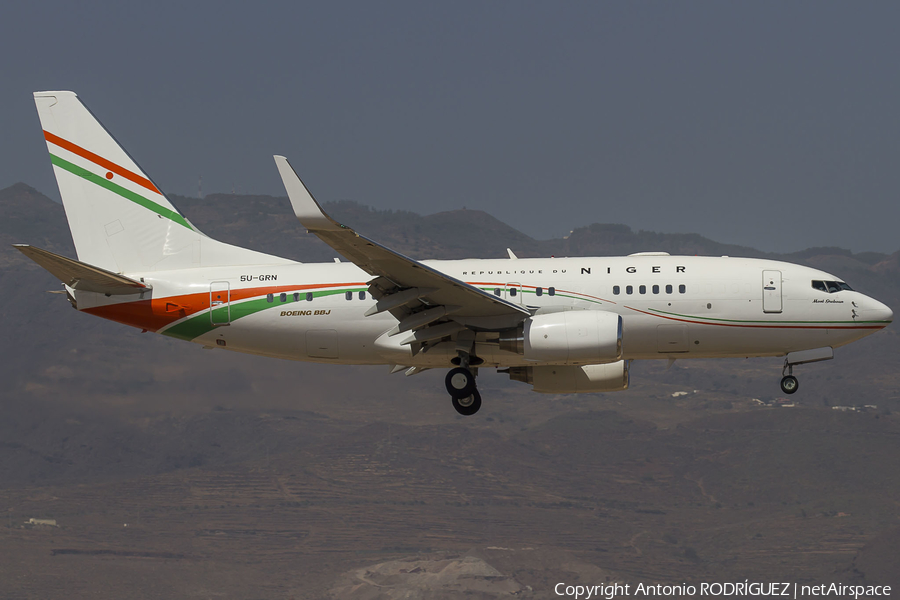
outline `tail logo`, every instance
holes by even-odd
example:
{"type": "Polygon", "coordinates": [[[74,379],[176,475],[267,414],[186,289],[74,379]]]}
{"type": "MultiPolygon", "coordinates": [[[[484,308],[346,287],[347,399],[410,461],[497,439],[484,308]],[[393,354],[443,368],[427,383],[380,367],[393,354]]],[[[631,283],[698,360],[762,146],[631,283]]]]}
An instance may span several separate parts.
{"type": "Polygon", "coordinates": [[[142,187],[149,191],[162,196],[162,194],[152,182],[141,174],[133,172],[82,147],[45,130],[44,136],[48,143],[55,145],[106,170],[105,178],[66,160],[51,151],[50,155],[52,164],[118,195],[189,229],[194,230],[183,216],[176,212],[155,202],[144,196],[112,182],[113,177],[117,175],[142,187]]]}

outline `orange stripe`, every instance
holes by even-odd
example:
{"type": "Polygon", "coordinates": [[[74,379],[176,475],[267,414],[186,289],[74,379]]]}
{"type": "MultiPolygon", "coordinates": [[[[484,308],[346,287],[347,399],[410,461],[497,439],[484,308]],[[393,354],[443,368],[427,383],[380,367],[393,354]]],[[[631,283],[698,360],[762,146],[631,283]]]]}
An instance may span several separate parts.
{"type": "Polygon", "coordinates": [[[107,170],[133,182],[149,190],[161,195],[163,195],[150,180],[142,176],[116,164],[94,153],[55,135],[45,130],[44,135],[45,139],[50,142],[100,166],[107,170]]]}
{"type": "MultiPolygon", "coordinates": [[[[607,299],[602,298],[579,292],[565,290],[557,288],[556,292],[563,294],[576,294],[585,297],[612,304],[617,304],[617,303],[607,299]]],[[[472,286],[487,285],[497,287],[502,287],[510,285],[512,282],[502,284],[494,282],[465,282],[472,286]]],[[[536,289],[536,286],[516,284],[518,287],[536,289]]]]}

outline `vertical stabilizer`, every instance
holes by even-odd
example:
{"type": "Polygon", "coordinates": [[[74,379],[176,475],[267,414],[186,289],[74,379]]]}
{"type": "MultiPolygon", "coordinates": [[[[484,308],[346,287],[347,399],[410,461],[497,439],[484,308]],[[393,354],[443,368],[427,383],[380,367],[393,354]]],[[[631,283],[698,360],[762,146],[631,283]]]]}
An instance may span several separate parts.
{"type": "Polygon", "coordinates": [[[202,234],[176,209],[136,163],[71,91],[34,92],[35,101],[79,260],[116,273],[155,271],[230,264],[269,264],[288,261],[221,243],[202,234]]]}

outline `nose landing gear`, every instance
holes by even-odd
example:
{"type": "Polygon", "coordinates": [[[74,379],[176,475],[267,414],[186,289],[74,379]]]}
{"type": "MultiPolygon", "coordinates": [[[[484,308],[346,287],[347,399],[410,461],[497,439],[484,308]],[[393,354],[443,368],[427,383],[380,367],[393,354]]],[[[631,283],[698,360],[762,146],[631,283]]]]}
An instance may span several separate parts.
{"type": "Polygon", "coordinates": [[[780,386],[783,392],[787,394],[792,394],[797,391],[799,387],[799,383],[797,378],[793,376],[789,375],[784,377],[781,381],[780,386]]]}
{"type": "Polygon", "coordinates": [[[794,365],[803,365],[824,360],[831,360],[834,356],[834,349],[830,346],[826,346],[822,348],[814,348],[811,350],[802,350],[795,352],[788,352],[784,358],[784,366],[781,370],[781,391],[787,394],[793,394],[800,387],[800,383],[794,375],[794,365]]]}
{"type": "Polygon", "coordinates": [[[783,369],[783,377],[780,384],[781,390],[786,394],[792,394],[796,392],[799,386],[799,383],[796,377],[792,375],[793,364],[786,359],[783,369]]]}
{"type": "Polygon", "coordinates": [[[783,377],[780,385],[782,391],[786,394],[793,394],[799,389],[799,383],[797,378],[793,376],[792,370],[794,365],[806,364],[816,362],[832,359],[834,355],[832,347],[823,347],[809,350],[791,352],[786,355],[782,373],[783,377]]]}

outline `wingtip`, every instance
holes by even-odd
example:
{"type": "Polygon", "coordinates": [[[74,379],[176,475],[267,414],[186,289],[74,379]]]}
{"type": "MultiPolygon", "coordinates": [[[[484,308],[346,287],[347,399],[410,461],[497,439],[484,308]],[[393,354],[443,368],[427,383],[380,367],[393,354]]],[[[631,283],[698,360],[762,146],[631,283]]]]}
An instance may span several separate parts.
{"type": "Polygon", "coordinates": [[[286,157],[274,155],[275,162],[296,217],[309,231],[341,229],[341,225],[329,217],[321,208],[288,161],[286,157]]]}

